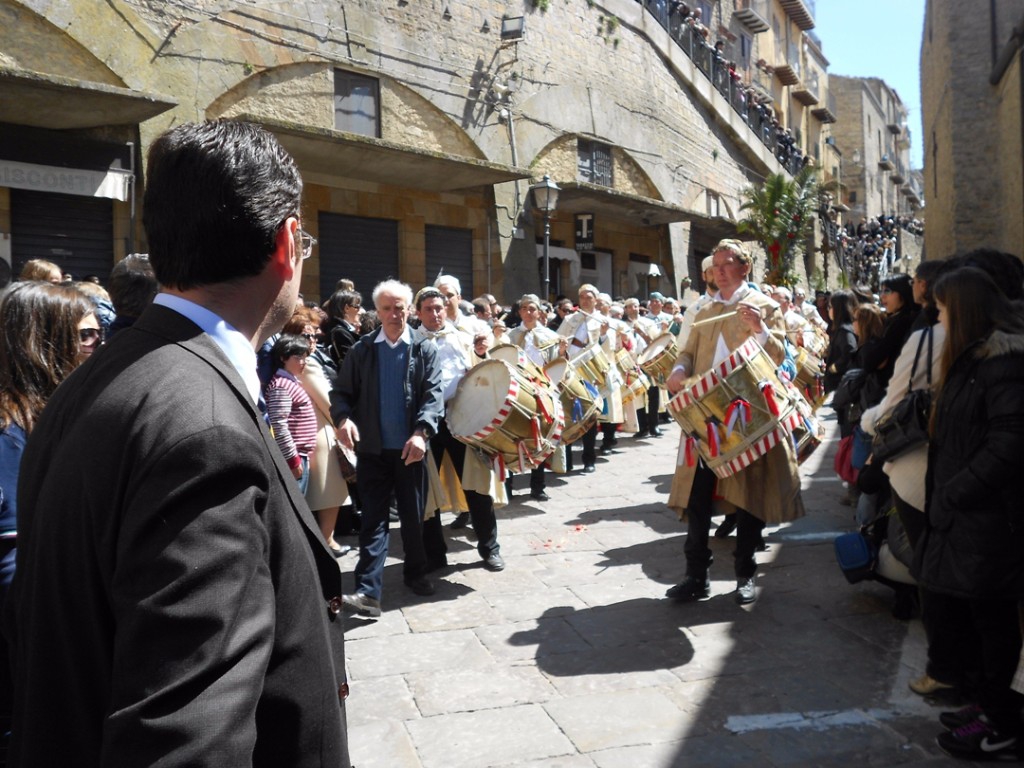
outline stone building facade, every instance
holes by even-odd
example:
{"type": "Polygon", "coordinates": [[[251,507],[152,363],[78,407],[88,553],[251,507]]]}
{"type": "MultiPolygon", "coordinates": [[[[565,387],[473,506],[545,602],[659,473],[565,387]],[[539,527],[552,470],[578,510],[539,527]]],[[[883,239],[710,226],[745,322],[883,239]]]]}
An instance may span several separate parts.
{"type": "Polygon", "coordinates": [[[841,175],[845,193],[844,201],[849,208],[848,219],[856,223],[863,217],[898,214],[913,215],[920,202],[910,199],[910,134],[907,125],[907,111],[898,94],[881,79],[832,75],[829,84],[836,100],[838,121],[834,133],[835,140],[843,156],[841,175]]]}
{"type": "Polygon", "coordinates": [[[1024,43],[1024,2],[1020,0],[991,0],[963,14],[963,6],[947,0],[928,0],[921,51],[922,106],[925,147],[923,184],[929,205],[925,243],[928,258],[943,258],[978,247],[994,247],[1020,256],[1024,254],[1024,114],[1021,48],[1024,43]]]}
{"type": "Polygon", "coordinates": [[[351,277],[364,292],[389,275],[419,287],[443,271],[459,276],[466,297],[489,291],[508,301],[538,288],[543,218],[532,206],[529,187],[547,173],[563,190],[551,222],[551,295],[589,281],[614,294],[643,296],[655,288],[675,294],[684,275],[699,280],[699,262],[720,237],[735,235],[742,190],[770,173],[787,172],[766,126],[754,118],[749,83],[802,150],[831,174],[829,134],[835,117],[828,94],[827,62],[810,36],[813,6],[803,0],[714,0],[699,3],[707,29],[707,46],[659,0],[569,0],[547,3],[506,0],[357,0],[347,3],[114,0],[0,0],[0,255],[17,266],[30,257],[50,258],[75,275],[104,274],[124,253],[146,249],[139,214],[146,148],[161,131],[181,121],[227,117],[254,121],[274,132],[297,159],[305,179],[304,226],[320,240],[303,276],[304,295],[323,300],[340,277],[351,277]],[[721,40],[723,60],[715,61],[711,46],[721,40]]]}

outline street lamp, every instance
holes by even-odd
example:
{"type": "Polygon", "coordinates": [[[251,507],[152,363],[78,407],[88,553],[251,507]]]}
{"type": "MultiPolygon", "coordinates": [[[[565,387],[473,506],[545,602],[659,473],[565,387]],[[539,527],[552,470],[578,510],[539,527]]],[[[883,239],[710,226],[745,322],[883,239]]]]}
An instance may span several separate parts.
{"type": "Polygon", "coordinates": [[[530,187],[533,197],[534,207],[543,212],[544,218],[543,277],[543,301],[549,301],[550,284],[549,261],[550,215],[556,208],[560,189],[551,179],[549,175],[545,174],[540,182],[530,187]]]}

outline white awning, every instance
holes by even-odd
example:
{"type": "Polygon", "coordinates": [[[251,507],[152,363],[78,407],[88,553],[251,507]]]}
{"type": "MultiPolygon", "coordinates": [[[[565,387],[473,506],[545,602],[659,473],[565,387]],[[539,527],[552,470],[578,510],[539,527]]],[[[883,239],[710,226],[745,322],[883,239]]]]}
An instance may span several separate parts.
{"type": "Polygon", "coordinates": [[[47,192],[55,192],[74,195],[109,198],[124,201],[128,200],[132,172],[118,168],[111,168],[106,171],[102,171],[33,164],[0,159],[0,187],[5,187],[47,192]]]}

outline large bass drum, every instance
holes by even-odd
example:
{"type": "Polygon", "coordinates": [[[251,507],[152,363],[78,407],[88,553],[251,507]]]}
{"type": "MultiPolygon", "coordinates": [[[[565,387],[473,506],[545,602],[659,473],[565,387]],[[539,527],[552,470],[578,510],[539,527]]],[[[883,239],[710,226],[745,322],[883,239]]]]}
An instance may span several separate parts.
{"type": "Polygon", "coordinates": [[[484,360],[465,374],[447,408],[447,420],[451,434],[461,441],[501,460],[507,468],[517,472],[526,472],[538,466],[554,452],[561,439],[564,423],[561,403],[553,388],[538,385],[523,372],[501,360],[484,360]]]}

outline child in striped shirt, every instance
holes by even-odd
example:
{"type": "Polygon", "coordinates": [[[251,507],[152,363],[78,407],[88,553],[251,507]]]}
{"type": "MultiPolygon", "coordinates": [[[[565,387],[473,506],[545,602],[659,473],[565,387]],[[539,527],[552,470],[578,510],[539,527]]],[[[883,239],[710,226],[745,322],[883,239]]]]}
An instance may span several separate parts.
{"type": "Polygon", "coordinates": [[[308,342],[303,337],[292,335],[282,335],[272,347],[271,356],[273,366],[276,371],[267,386],[265,396],[268,415],[275,440],[299,485],[301,492],[305,495],[309,480],[309,456],[316,448],[317,428],[316,417],[312,402],[299,380],[305,367],[310,348],[308,342]]]}

